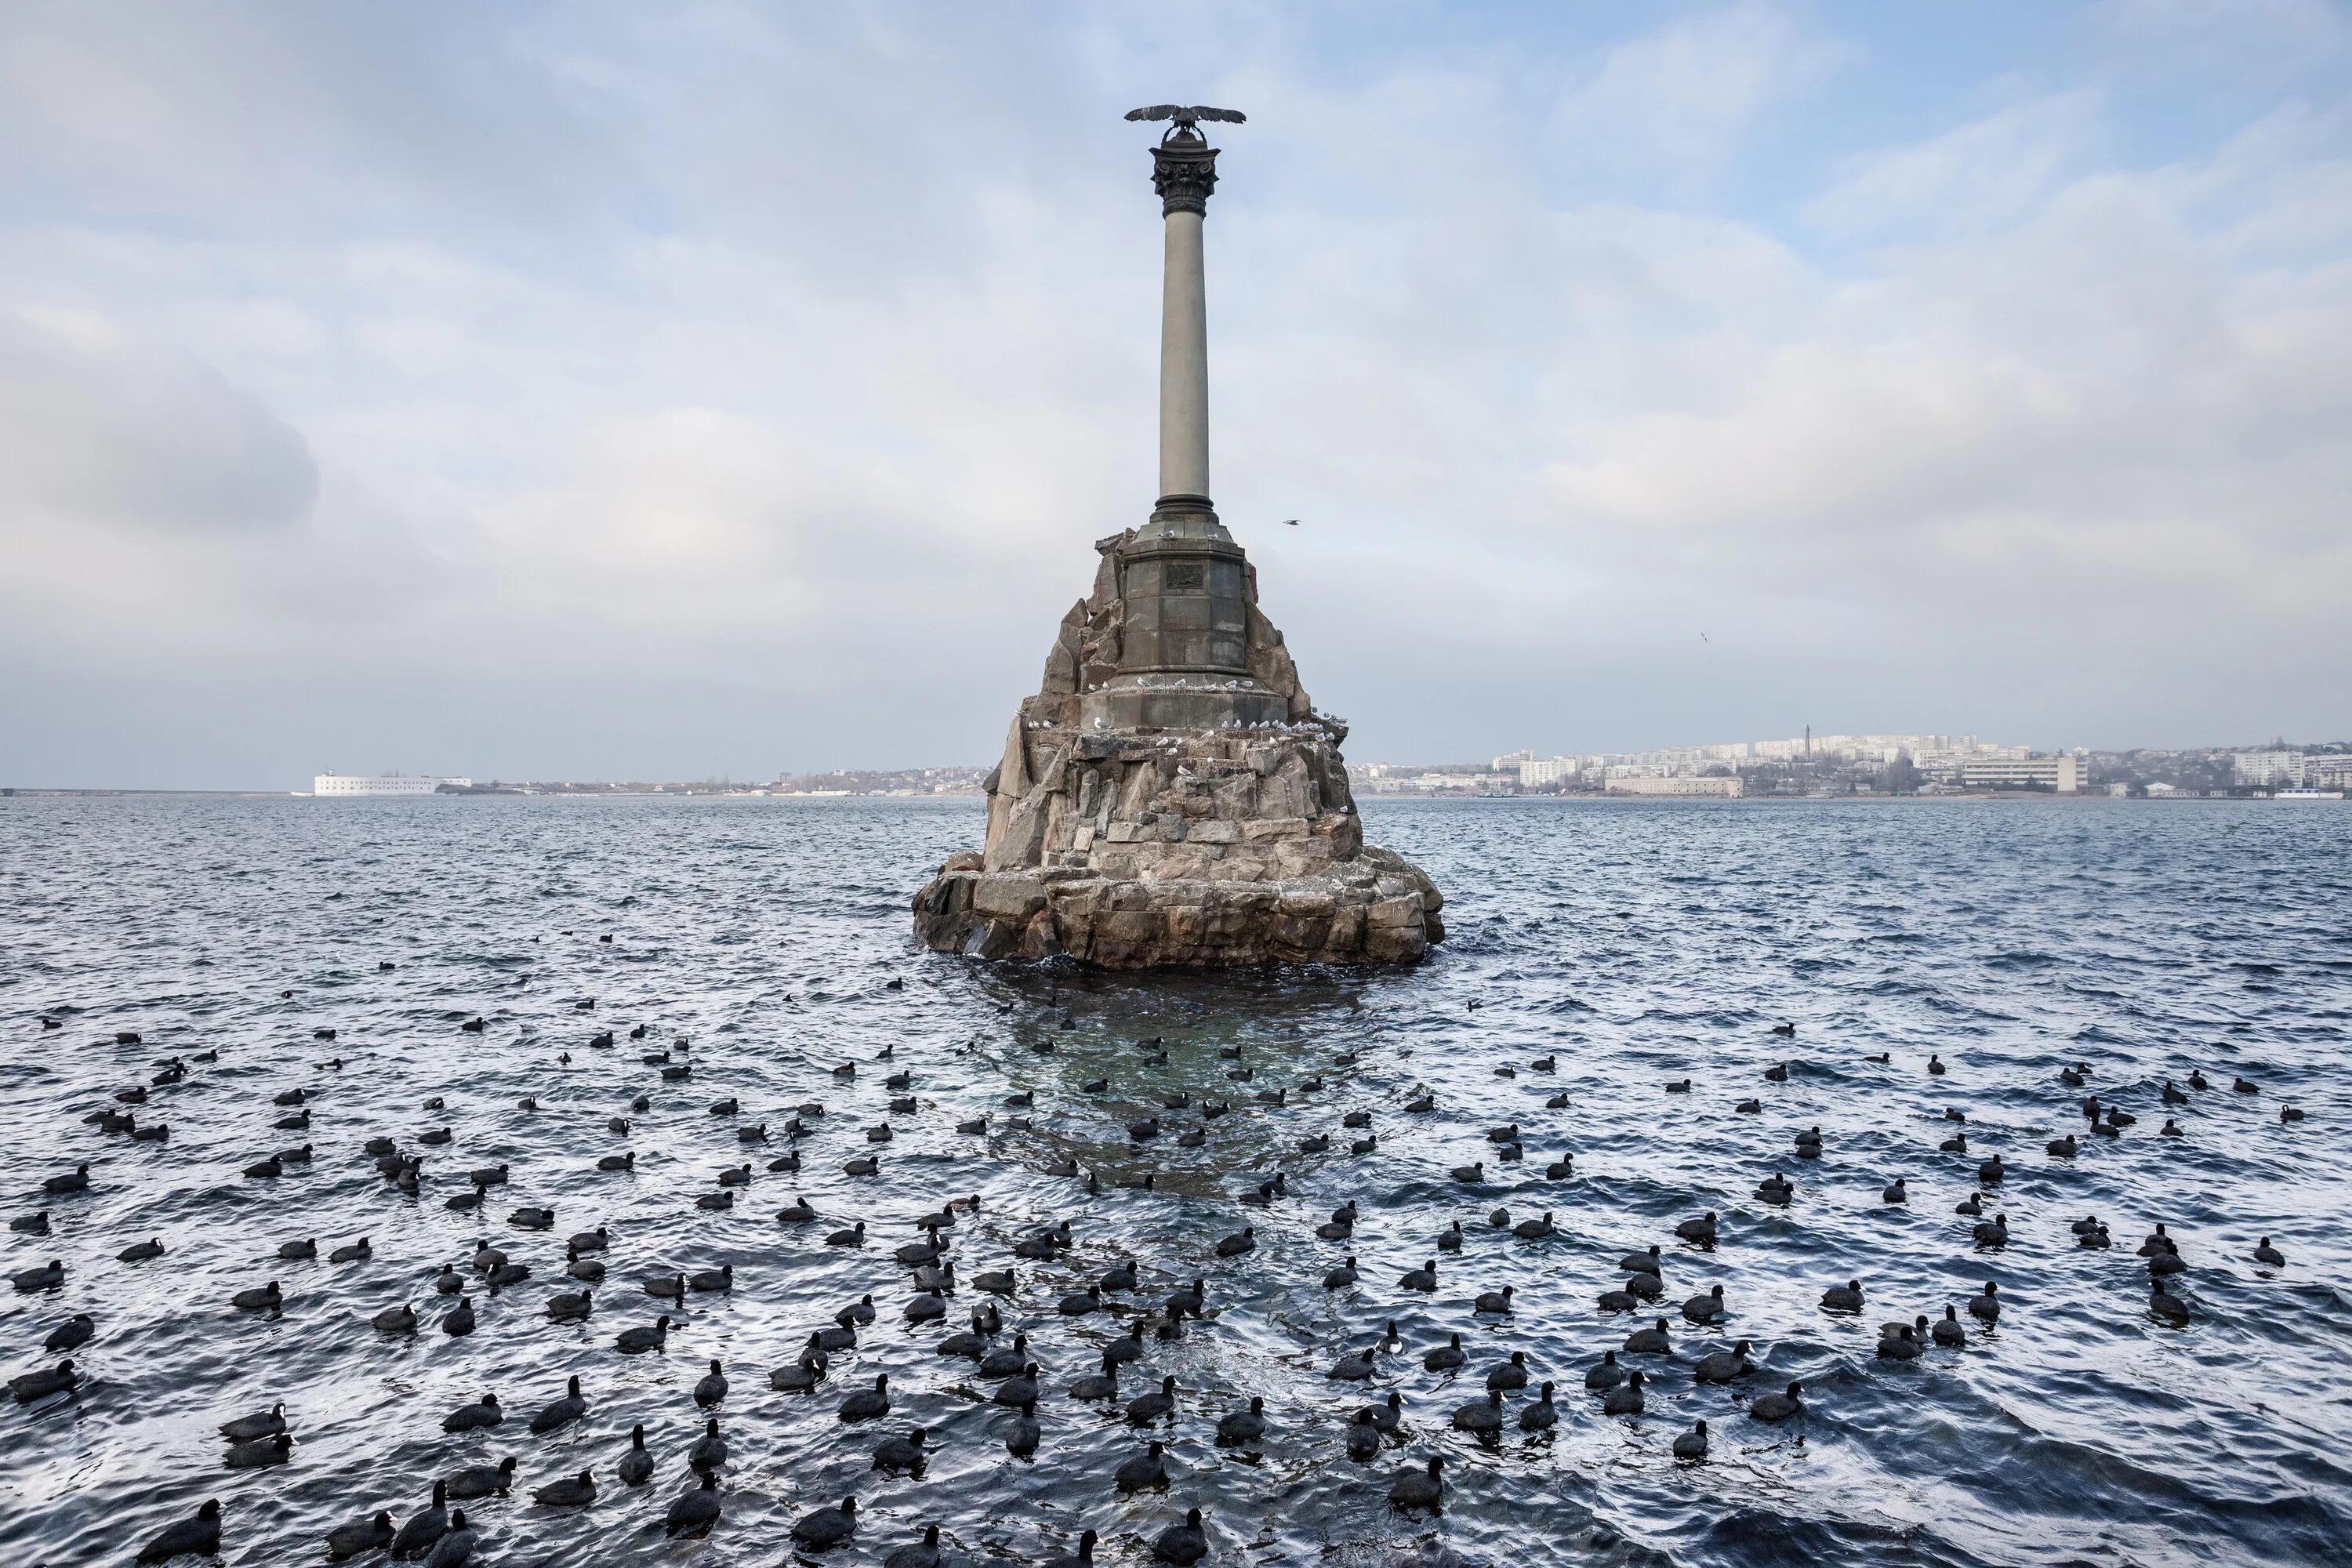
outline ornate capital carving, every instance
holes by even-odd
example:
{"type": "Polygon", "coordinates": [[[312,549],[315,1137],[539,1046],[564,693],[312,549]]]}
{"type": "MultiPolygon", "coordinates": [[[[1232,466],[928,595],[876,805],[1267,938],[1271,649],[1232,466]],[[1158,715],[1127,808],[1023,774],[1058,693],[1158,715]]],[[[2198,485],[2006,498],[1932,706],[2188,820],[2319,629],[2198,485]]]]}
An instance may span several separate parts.
{"type": "Polygon", "coordinates": [[[1218,150],[1208,146],[1196,133],[1181,130],[1154,149],[1154,189],[1163,201],[1163,216],[1182,209],[1205,215],[1205,204],[1216,182],[1214,163],[1218,150]]]}

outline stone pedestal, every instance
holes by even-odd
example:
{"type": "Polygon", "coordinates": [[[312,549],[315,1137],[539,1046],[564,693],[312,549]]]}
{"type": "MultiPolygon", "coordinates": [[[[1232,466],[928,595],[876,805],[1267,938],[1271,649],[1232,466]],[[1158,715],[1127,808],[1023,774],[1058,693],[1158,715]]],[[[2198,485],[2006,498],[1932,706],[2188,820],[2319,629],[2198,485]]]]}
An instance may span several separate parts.
{"type": "Polygon", "coordinates": [[[1243,632],[1236,673],[1124,670],[1120,660],[1134,607],[1117,591],[1119,584],[1149,581],[1131,572],[1149,531],[1103,540],[1096,594],[1066,615],[1038,693],[1024,701],[991,780],[985,847],[952,857],[913,900],[916,935],[928,948],[990,958],[1068,957],[1107,968],[1206,967],[1269,963],[1413,963],[1444,936],[1439,890],[1423,871],[1391,852],[1365,846],[1339,749],[1346,727],[1315,713],[1279,634],[1257,609],[1254,569],[1231,544],[1243,632]],[[1131,713],[1183,722],[1118,722],[1131,713]]]}

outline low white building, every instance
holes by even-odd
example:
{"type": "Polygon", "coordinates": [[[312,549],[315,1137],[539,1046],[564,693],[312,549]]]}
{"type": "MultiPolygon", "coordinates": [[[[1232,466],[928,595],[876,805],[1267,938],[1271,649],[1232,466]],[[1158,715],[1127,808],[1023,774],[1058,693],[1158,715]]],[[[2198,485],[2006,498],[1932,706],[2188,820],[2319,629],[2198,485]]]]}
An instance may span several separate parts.
{"type": "Polygon", "coordinates": [[[315,776],[312,795],[322,797],[429,795],[435,794],[444,784],[459,788],[470,787],[472,781],[469,777],[430,775],[343,775],[328,772],[315,776]]]}
{"type": "Polygon", "coordinates": [[[1618,776],[1608,779],[1605,793],[1612,795],[1681,797],[1735,798],[1742,795],[1742,781],[1736,776],[1618,776]]]}
{"type": "Polygon", "coordinates": [[[1969,787],[2046,786],[2060,794],[2078,793],[2080,779],[2079,761],[2070,754],[2048,757],[1977,757],[1961,762],[1957,771],[1958,783],[1969,787]]]}

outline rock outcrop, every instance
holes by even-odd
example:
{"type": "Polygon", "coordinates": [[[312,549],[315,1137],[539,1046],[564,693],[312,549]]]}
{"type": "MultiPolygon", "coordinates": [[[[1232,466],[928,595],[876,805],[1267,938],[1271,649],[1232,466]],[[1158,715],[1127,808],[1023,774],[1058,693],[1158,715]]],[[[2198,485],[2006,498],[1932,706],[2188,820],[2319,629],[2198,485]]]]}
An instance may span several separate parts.
{"type": "Polygon", "coordinates": [[[1440,893],[1426,874],[1395,854],[1365,845],[1339,750],[1346,726],[1315,713],[1281,636],[1257,609],[1255,572],[1229,542],[1219,556],[1236,566],[1242,658],[1190,669],[1138,664],[1128,646],[1130,617],[1177,625],[1185,579],[1154,563],[1147,599],[1131,574],[1150,559],[1133,531],[1102,541],[1096,591],[1065,616],[1038,692],[1023,702],[990,783],[985,848],[951,857],[913,900],[916,935],[929,948],[989,958],[1067,957],[1108,968],[1203,967],[1267,963],[1412,963],[1444,936],[1440,893]],[[1116,725],[1112,714],[1179,713],[1206,723],[1116,725]]]}

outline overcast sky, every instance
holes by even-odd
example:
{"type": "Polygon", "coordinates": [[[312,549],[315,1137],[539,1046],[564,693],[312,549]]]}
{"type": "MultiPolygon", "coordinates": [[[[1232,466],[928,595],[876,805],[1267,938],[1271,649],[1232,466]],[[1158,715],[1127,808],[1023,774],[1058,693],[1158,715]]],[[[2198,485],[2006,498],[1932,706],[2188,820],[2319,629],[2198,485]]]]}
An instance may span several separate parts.
{"type": "Polygon", "coordinates": [[[1856,5],[309,5],[18,2],[0,9],[0,784],[298,788],[319,768],[643,779],[989,761],[1107,532],[1142,521],[1155,495],[1159,218],[1136,103],[1234,105],[1208,223],[1213,490],[1320,707],[1351,719],[1355,761],[1608,750],[1818,731],[1947,730],[2044,746],[2238,742],[2352,730],[2352,15],[2317,0],[1856,5]]]}

